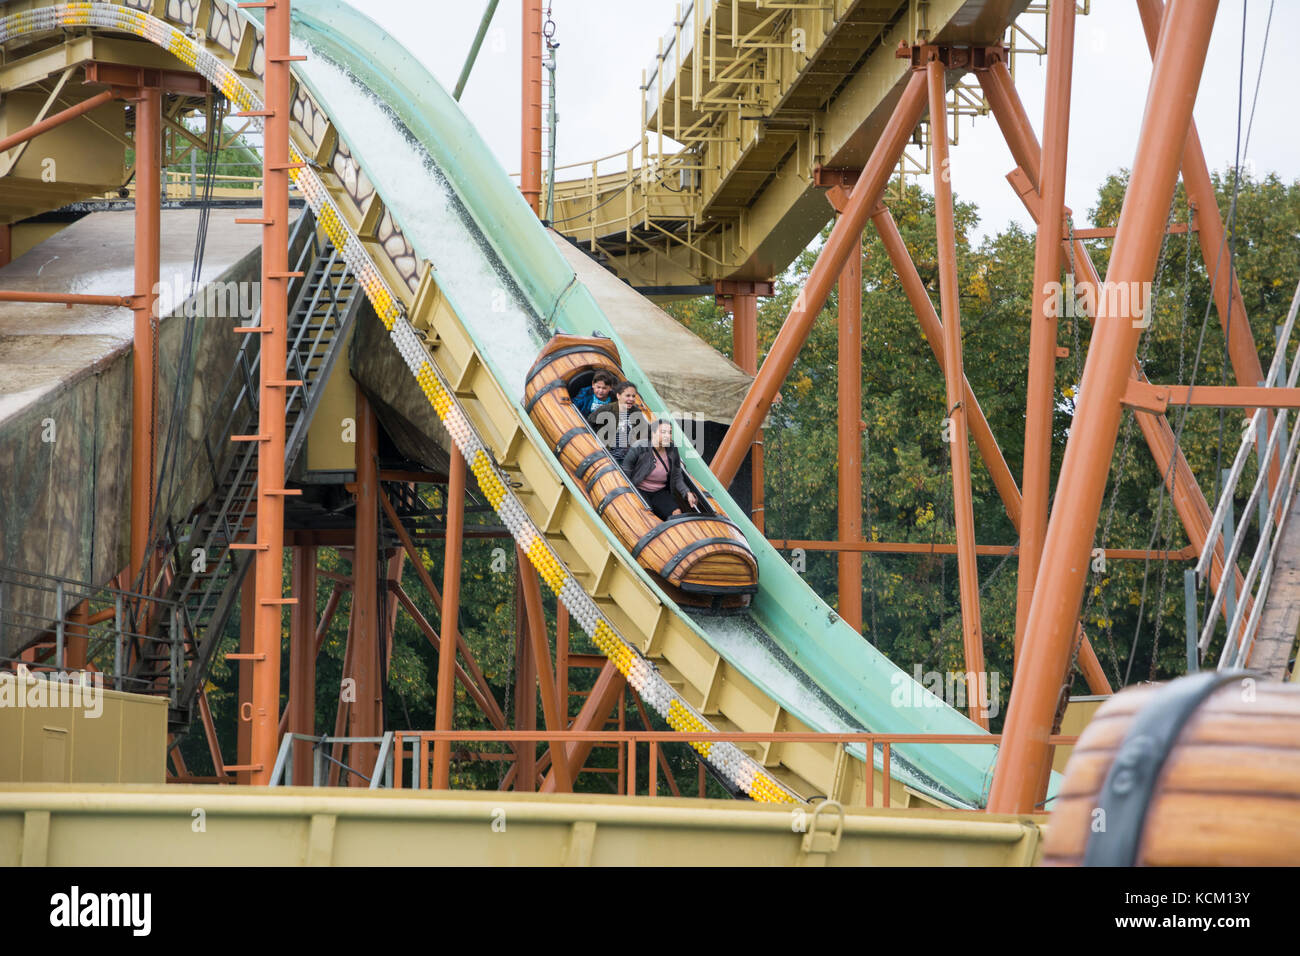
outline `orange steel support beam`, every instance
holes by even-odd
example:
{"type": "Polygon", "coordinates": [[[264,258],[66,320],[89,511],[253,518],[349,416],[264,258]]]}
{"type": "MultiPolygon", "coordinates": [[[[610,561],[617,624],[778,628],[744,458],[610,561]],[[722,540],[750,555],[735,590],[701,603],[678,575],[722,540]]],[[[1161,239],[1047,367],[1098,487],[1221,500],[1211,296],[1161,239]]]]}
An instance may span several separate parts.
{"type": "MultiPolygon", "coordinates": [[[[382,734],[382,682],[379,641],[380,624],[378,519],[380,490],[377,463],[379,426],[374,412],[362,390],[357,388],[355,400],[356,430],[355,457],[356,476],[353,569],[353,653],[356,702],[351,732],[353,736],[372,737],[382,734]]],[[[354,744],[351,751],[352,765],[368,773],[377,755],[375,744],[354,744]]]]}
{"type": "Polygon", "coordinates": [[[522,6],[521,149],[521,192],[535,214],[539,212],[541,190],[542,142],[542,0],[523,0],[522,6]]]}
{"type": "MultiPolygon", "coordinates": [[[[861,236],[860,232],[858,247],[849,255],[839,276],[838,289],[837,438],[838,452],[837,517],[838,537],[842,540],[856,540],[862,537],[862,479],[861,438],[863,426],[861,418],[862,388],[861,358],[862,340],[862,267],[861,236]]],[[[860,633],[862,628],[862,557],[860,552],[844,551],[837,556],[838,613],[843,620],[860,633]]],[[[837,213],[842,213],[850,195],[841,185],[828,189],[827,196],[837,213]]]]}
{"type": "Polygon", "coordinates": [[[136,168],[134,283],[134,344],[132,362],[132,452],[130,566],[131,579],[144,582],[140,590],[148,591],[152,582],[143,580],[155,488],[155,468],[158,413],[156,402],[158,374],[156,331],[156,292],[160,278],[160,188],[162,136],[161,89],[153,86],[141,88],[134,100],[136,168]]]}
{"type": "MultiPolygon", "coordinates": [[[[571,728],[575,731],[601,730],[626,686],[626,680],[612,662],[606,661],[571,728]]],[[[571,741],[564,744],[566,761],[576,777],[585,763],[592,749],[594,741],[571,741]]],[[[547,775],[539,788],[539,792],[556,792],[557,784],[555,773],[553,768],[547,775]]],[[[620,708],[620,731],[622,712],[620,708]]]]}
{"type": "Polygon", "coordinates": [[[113,100],[117,94],[112,90],[106,90],[41,121],[0,139],[0,152],[5,152],[14,147],[22,144],[51,129],[82,116],[113,100]]]}
{"type": "MultiPolygon", "coordinates": [[[[241,586],[240,607],[240,628],[238,670],[238,700],[236,746],[236,766],[248,767],[251,763],[253,718],[253,666],[251,657],[253,653],[254,641],[256,594],[255,581],[252,574],[247,574],[241,586]]],[[[245,785],[252,782],[251,774],[246,770],[236,771],[236,784],[245,785]]]]}
{"type": "Polygon", "coordinates": [[[1042,207],[1047,213],[1038,220],[1033,277],[1022,489],[1023,496],[1014,645],[1014,654],[1018,657],[1046,529],[1050,494],[1057,332],[1052,284],[1059,279],[1060,246],[1063,229],[1060,211],[1064,209],[1075,24],[1075,4],[1067,2],[1050,7],[1048,27],[1048,56],[1039,185],[1042,207]]]}
{"type": "Polygon", "coordinates": [[[59,665],[70,672],[86,668],[89,636],[89,602],[84,600],[75,606],[69,616],[69,625],[66,631],[65,661],[59,665]]]}
{"type": "Polygon", "coordinates": [[[289,264],[288,260],[290,71],[290,0],[270,0],[265,10],[265,107],[263,164],[262,327],[259,373],[259,414],[257,532],[254,570],[256,593],[253,675],[253,784],[268,785],[278,749],[277,729],[280,711],[280,663],[284,605],[293,601],[283,597],[283,525],[285,486],[285,377],[287,345],[289,264]]]}
{"type": "MultiPolygon", "coordinates": [[[[292,577],[292,595],[296,602],[291,609],[289,697],[286,729],[289,733],[312,735],[315,731],[316,619],[316,548],[312,546],[294,547],[292,577]]],[[[294,786],[309,786],[312,781],[313,759],[309,749],[300,745],[296,750],[291,778],[294,786]]]]}
{"type": "Polygon", "coordinates": [[[383,584],[386,604],[384,611],[384,627],[385,638],[383,668],[383,679],[385,683],[391,672],[392,658],[399,604],[393,591],[393,586],[401,581],[406,555],[401,549],[386,550],[386,565],[383,584]]]}
{"type": "Polygon", "coordinates": [[[849,255],[859,246],[867,217],[875,207],[925,107],[925,75],[914,70],[853,191],[843,214],[838,218],[801,291],[765,359],[709,467],[724,485],[730,484],[743,459],[746,448],[754,441],[776,394],[789,373],[849,255]]]}
{"type": "MultiPolygon", "coordinates": [[[[751,291],[737,291],[729,296],[731,304],[733,323],[733,359],[738,366],[752,375],[758,370],[757,294],[751,291]]],[[[763,433],[761,428],[757,431],[755,441],[750,445],[751,461],[751,520],[761,533],[765,528],[765,485],[763,453],[763,433]]]]}
{"type": "MultiPolygon", "coordinates": [[[[548,730],[565,730],[564,722],[558,709],[539,579],[535,570],[522,550],[516,547],[521,586],[523,592],[529,643],[541,699],[545,724],[548,730]]],[[[572,792],[573,780],[562,746],[552,740],[551,752],[558,789],[562,792],[572,792]]],[[[518,688],[520,694],[533,694],[532,684],[518,688]]]]}
{"type": "Polygon", "coordinates": [[[979,706],[979,676],[985,672],[969,451],[967,416],[964,406],[964,388],[955,228],[946,125],[946,70],[936,51],[932,51],[926,66],[931,122],[940,295],[944,338],[944,370],[954,499],[953,505],[958,551],[959,586],[969,718],[987,730],[988,723],[979,706]]]}
{"type": "MultiPolygon", "coordinates": [[[[435,730],[451,730],[454,714],[455,647],[457,642],[462,558],[462,535],[464,524],[464,502],[466,487],[466,463],[458,447],[452,442],[449,449],[448,485],[446,491],[446,532],[443,587],[440,619],[444,651],[439,653],[435,713],[435,730]]],[[[450,742],[441,740],[434,743],[432,787],[436,789],[448,789],[450,785],[450,742]]]]}
{"type": "MultiPolygon", "coordinates": [[[[1049,738],[1070,656],[1094,537],[1122,412],[1121,398],[1132,369],[1142,329],[1131,307],[1111,316],[1109,301],[1102,299],[1046,537],[1038,581],[1027,619],[1022,657],[1011,699],[988,805],[990,812],[1030,812],[1051,757],[1049,738]]],[[[1173,0],[1158,46],[1136,154],[1106,281],[1147,282],[1152,281],[1217,8],[1217,0],[1173,0]]]]}
{"type": "Polygon", "coordinates": [[[207,695],[206,689],[201,689],[198,698],[200,717],[209,751],[213,763],[215,775],[220,778],[226,776],[225,762],[221,752],[220,744],[207,695]]]}
{"type": "MultiPolygon", "coordinates": [[[[530,645],[522,563],[516,573],[515,590],[516,624],[515,710],[514,725],[517,730],[535,730],[538,671],[538,665],[530,645]]],[[[516,765],[518,770],[513,787],[518,791],[533,792],[537,785],[537,758],[535,741],[520,741],[516,750],[516,765]]]]}
{"type": "MultiPolygon", "coordinates": [[[[355,602],[349,608],[349,615],[342,666],[334,733],[335,737],[347,736],[348,727],[355,719],[356,703],[354,694],[345,694],[346,681],[351,680],[355,688],[354,663],[354,644],[355,602]]],[[[344,744],[335,741],[331,749],[332,760],[328,768],[328,786],[336,786],[341,773],[339,763],[342,759],[344,744]]]]}
{"type": "Polygon", "coordinates": [[[1130,378],[1123,399],[1124,405],[1163,415],[1170,406],[1254,408],[1300,408],[1300,388],[1275,387],[1156,385],[1130,378]]]}
{"type": "Polygon", "coordinates": [[[557,601],[556,648],[556,702],[561,721],[561,729],[567,729],[569,721],[569,668],[570,621],[567,606],[561,601],[557,601]]]}
{"type": "Polygon", "coordinates": [[[0,295],[0,302],[33,303],[41,303],[73,305],[101,305],[130,308],[137,304],[136,296],[96,295],[90,294],[56,293],[1,290],[0,295]]]}
{"type": "MultiPolygon", "coordinates": [[[[1073,231],[1073,236],[1077,239],[1113,239],[1117,230],[1113,227],[1086,227],[1080,228],[1076,227],[1073,231]]],[[[1188,224],[1175,222],[1170,224],[1167,230],[1167,235],[1178,235],[1187,233],[1190,229],[1194,232],[1199,230],[1195,227],[1188,224]]]]}
{"type": "Polygon", "coordinates": [[[1065,208],[1066,155],[1070,140],[1070,83],[1074,68],[1074,4],[1057,4],[1048,15],[1048,71],[1043,112],[1043,147],[1039,169],[1039,191],[1048,214],[1040,218],[1034,250],[1034,284],[1030,322],[1030,368],[1024,406],[1024,462],[1020,485],[1024,496],[1015,613],[1015,658],[1020,656],[1025,616],[1028,612],[1048,524],[1048,502],[1052,492],[1052,416],[1056,406],[1056,368],[1057,322],[1053,309],[1052,282],[1060,278],[1062,221],[1058,209],[1065,208]]]}

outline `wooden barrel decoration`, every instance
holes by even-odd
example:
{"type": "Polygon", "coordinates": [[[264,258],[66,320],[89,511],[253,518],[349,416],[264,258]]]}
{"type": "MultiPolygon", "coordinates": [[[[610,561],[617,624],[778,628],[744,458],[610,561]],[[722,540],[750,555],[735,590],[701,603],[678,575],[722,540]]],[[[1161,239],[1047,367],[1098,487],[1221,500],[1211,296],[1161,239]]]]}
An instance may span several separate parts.
{"type": "Polygon", "coordinates": [[[1044,865],[1131,866],[1292,866],[1300,864],[1300,684],[1261,682],[1243,671],[1201,673],[1167,683],[1127,689],[1102,706],[1080,736],[1065,770],[1064,781],[1052,811],[1044,846],[1044,865]]]}
{"type": "MultiPolygon", "coordinates": [[[[755,593],[757,586],[757,563],[740,529],[721,511],[716,501],[691,483],[701,503],[701,513],[682,514],[663,521],[652,511],[585,419],[573,405],[568,385],[576,379],[602,369],[622,378],[619,351],[609,339],[558,334],[545,345],[525,381],[524,408],[600,516],[641,565],[669,586],[692,596],[731,597],[755,593]]],[[[642,401],[639,408],[649,421],[656,418],[642,401]]]]}

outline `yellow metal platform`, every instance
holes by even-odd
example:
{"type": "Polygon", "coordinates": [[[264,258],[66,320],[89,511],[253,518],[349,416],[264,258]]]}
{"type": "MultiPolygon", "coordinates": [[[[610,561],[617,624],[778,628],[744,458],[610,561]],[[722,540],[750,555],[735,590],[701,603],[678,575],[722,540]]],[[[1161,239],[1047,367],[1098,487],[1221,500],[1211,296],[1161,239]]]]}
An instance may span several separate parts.
{"type": "Polygon", "coordinates": [[[1027,866],[1039,860],[1045,817],[1014,817],[941,810],[842,809],[836,803],[796,809],[731,801],[580,795],[505,794],[494,792],[358,792],[297,788],[274,789],[207,786],[54,786],[46,784],[0,786],[0,866],[338,865],[855,866],[1027,866]]]}

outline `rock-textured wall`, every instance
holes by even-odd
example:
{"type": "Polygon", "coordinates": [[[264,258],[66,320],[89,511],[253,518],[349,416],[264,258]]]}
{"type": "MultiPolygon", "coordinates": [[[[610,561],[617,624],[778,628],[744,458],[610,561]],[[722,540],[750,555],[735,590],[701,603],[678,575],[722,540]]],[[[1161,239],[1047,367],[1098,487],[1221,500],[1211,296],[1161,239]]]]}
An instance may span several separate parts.
{"type": "MultiPolygon", "coordinates": [[[[132,347],[126,344],[76,373],[0,423],[0,566],[58,576],[103,585],[129,562],[131,445],[132,347]]],[[[159,489],[175,521],[182,519],[213,490],[207,448],[218,454],[226,437],[219,430],[233,395],[217,400],[232,369],[239,343],[233,328],[244,320],[217,315],[194,316],[193,383],[187,400],[181,398],[184,418],[176,446],[174,478],[159,489]]],[[[0,588],[0,656],[10,657],[40,629],[21,622],[50,622],[58,616],[53,596],[5,581],[0,588]]],[[[159,325],[159,468],[162,462],[162,442],[170,424],[186,321],[181,314],[165,317],[159,325]]],[[[221,282],[256,282],[260,276],[260,249],[253,249],[215,280],[221,282]]]]}

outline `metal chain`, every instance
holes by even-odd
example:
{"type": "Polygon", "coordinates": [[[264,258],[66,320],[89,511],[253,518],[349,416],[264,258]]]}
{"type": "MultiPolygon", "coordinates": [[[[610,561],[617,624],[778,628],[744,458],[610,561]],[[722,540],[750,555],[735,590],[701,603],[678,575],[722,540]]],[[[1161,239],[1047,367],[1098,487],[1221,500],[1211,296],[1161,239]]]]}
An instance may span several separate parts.
{"type": "Polygon", "coordinates": [[[1080,325],[1077,304],[1077,299],[1074,295],[1078,272],[1074,248],[1075,239],[1073,219],[1071,215],[1067,219],[1068,241],[1068,249],[1070,264],[1071,286],[1071,314],[1074,349],[1073,354],[1074,376],[1075,387],[1077,390],[1082,378],[1082,351],[1080,325]]]}
{"type": "MultiPolygon", "coordinates": [[[[1130,676],[1145,607],[1151,560],[1149,553],[1160,536],[1164,511],[1166,485],[1175,482],[1178,443],[1175,439],[1167,469],[1161,476],[1154,528],[1147,544],[1148,554],[1144,562],[1142,586],[1133,641],[1124,678],[1126,684],[1130,676]]],[[[1154,319],[1166,263],[1166,253],[1176,205],[1176,196],[1171,203],[1170,212],[1161,246],[1159,264],[1151,297],[1151,317],[1145,330],[1141,366],[1145,369],[1152,339],[1151,330],[1155,324],[1154,319]]],[[[1164,590],[1167,582],[1168,546],[1172,533],[1171,525],[1164,537],[1166,555],[1162,563],[1161,584],[1156,621],[1157,630],[1162,623],[1164,590]]],[[[1186,315],[1184,310],[1181,320],[1185,325],[1186,315]]],[[[1184,291],[1184,304],[1187,299],[1184,291]]],[[[1155,643],[1158,648],[1158,636],[1155,643]]]]}
{"type": "MultiPolygon", "coordinates": [[[[1162,559],[1156,620],[1153,635],[1153,646],[1148,678],[1154,681],[1156,676],[1156,665],[1165,605],[1170,550],[1174,531],[1172,512],[1163,541],[1164,555],[1162,559]]],[[[1185,244],[1184,284],[1179,337],[1180,344],[1178,380],[1181,384],[1184,367],[1187,322],[1190,300],[1191,223],[1191,209],[1189,203],[1187,221],[1188,227],[1185,244]]],[[[1172,460],[1169,475],[1171,484],[1176,482],[1176,474],[1172,460]]]]}

